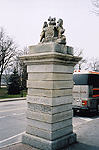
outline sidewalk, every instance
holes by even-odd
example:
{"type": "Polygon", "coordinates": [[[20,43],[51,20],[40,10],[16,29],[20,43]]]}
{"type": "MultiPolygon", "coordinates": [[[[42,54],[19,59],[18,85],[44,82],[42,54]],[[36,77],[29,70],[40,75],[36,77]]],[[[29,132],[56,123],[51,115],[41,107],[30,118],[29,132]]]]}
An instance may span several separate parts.
{"type": "MultiPolygon", "coordinates": [[[[63,150],[99,150],[99,118],[97,118],[84,124],[79,125],[75,127],[74,126],[74,131],[77,135],[77,142],[73,144],[66,148],[67,147],[60,149],[63,150]]],[[[9,146],[8,146],[4,148],[1,149],[3,150],[38,150],[38,149],[31,147],[31,146],[20,143],[16,144],[13,145],[9,146]]]]}
{"type": "Polygon", "coordinates": [[[12,98],[0,99],[0,103],[1,102],[13,101],[22,100],[26,100],[26,97],[21,97],[19,98],[12,98]]]}

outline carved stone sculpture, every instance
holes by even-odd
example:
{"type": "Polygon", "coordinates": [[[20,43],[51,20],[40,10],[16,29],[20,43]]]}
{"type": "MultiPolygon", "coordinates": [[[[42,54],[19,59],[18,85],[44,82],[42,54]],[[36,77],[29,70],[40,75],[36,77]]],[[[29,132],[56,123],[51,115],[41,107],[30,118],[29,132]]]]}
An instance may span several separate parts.
{"type": "Polygon", "coordinates": [[[46,21],[45,20],[43,27],[41,34],[40,43],[44,37],[45,39],[45,33],[47,29],[48,25],[46,21]]]}
{"type": "Polygon", "coordinates": [[[56,23],[56,18],[55,17],[53,18],[50,17],[48,18],[49,24],[48,26],[47,22],[44,22],[43,28],[41,34],[40,42],[43,42],[41,43],[46,42],[50,42],[50,41],[59,43],[60,44],[64,44],[65,46],[66,42],[66,37],[62,34],[66,31],[65,30],[63,27],[63,20],[61,19],[60,18],[57,22],[57,26],[56,23]]]}
{"type": "Polygon", "coordinates": [[[64,20],[60,19],[56,22],[58,23],[56,27],[56,28],[58,31],[58,38],[60,39],[57,39],[57,42],[61,44],[62,42],[62,44],[66,43],[66,39],[64,35],[62,35],[65,31],[65,29],[63,27],[63,21],[64,20]]]}

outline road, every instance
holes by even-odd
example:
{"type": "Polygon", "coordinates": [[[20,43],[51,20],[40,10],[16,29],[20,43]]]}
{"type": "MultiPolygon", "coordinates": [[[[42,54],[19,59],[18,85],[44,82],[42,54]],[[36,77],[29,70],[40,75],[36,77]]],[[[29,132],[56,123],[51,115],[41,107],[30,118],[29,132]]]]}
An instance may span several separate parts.
{"type": "MultiPolygon", "coordinates": [[[[26,128],[26,102],[25,100],[21,100],[21,101],[2,102],[0,104],[0,147],[3,147],[10,144],[18,142],[21,142],[21,138],[23,133],[25,132],[26,128]]],[[[73,117],[73,132],[77,133],[79,137],[80,132],[81,132],[80,128],[84,125],[88,126],[86,125],[91,122],[92,122],[92,123],[94,127],[94,122],[99,120],[99,115],[91,117],[91,118],[82,116],[84,117],[79,116],[75,115],[77,116],[73,117]]]]}
{"type": "Polygon", "coordinates": [[[86,123],[94,120],[99,118],[99,115],[97,115],[92,117],[88,117],[80,116],[82,117],[78,116],[73,117],[72,121],[73,125],[73,129],[74,128],[78,126],[86,123]]]}
{"type": "Polygon", "coordinates": [[[12,143],[19,142],[21,141],[21,136],[24,131],[25,133],[26,127],[26,101],[24,100],[20,100],[22,101],[17,101],[5,102],[1,102],[0,105],[0,147],[2,147],[6,145],[8,145],[12,143]]]}

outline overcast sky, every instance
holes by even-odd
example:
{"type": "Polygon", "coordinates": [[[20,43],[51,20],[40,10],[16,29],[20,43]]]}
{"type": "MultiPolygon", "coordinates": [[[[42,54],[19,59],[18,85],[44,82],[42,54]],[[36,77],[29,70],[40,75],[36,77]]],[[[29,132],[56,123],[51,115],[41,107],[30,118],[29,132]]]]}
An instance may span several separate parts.
{"type": "Polygon", "coordinates": [[[65,33],[67,44],[67,45],[84,50],[84,57],[99,57],[99,17],[92,13],[93,7],[91,0],[0,0],[0,26],[4,27],[4,30],[5,28],[7,34],[12,37],[15,37],[15,41],[20,45],[20,48],[23,48],[24,46],[37,45],[39,42],[43,24],[44,21],[48,21],[48,16],[55,17],[57,21],[61,17],[63,20],[63,26],[65,29],[65,33]]]}

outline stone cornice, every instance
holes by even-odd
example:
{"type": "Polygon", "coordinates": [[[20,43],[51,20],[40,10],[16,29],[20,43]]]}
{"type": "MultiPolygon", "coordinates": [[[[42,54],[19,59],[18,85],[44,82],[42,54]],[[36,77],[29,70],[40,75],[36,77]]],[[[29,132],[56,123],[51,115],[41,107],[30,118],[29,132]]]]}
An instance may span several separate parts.
{"type": "Polygon", "coordinates": [[[48,52],[46,53],[38,53],[32,54],[21,56],[20,57],[21,61],[22,60],[27,64],[62,64],[64,65],[67,64],[65,65],[69,64],[70,66],[70,64],[74,66],[75,65],[83,58],[71,55],[65,54],[54,52],[48,52]]]}

